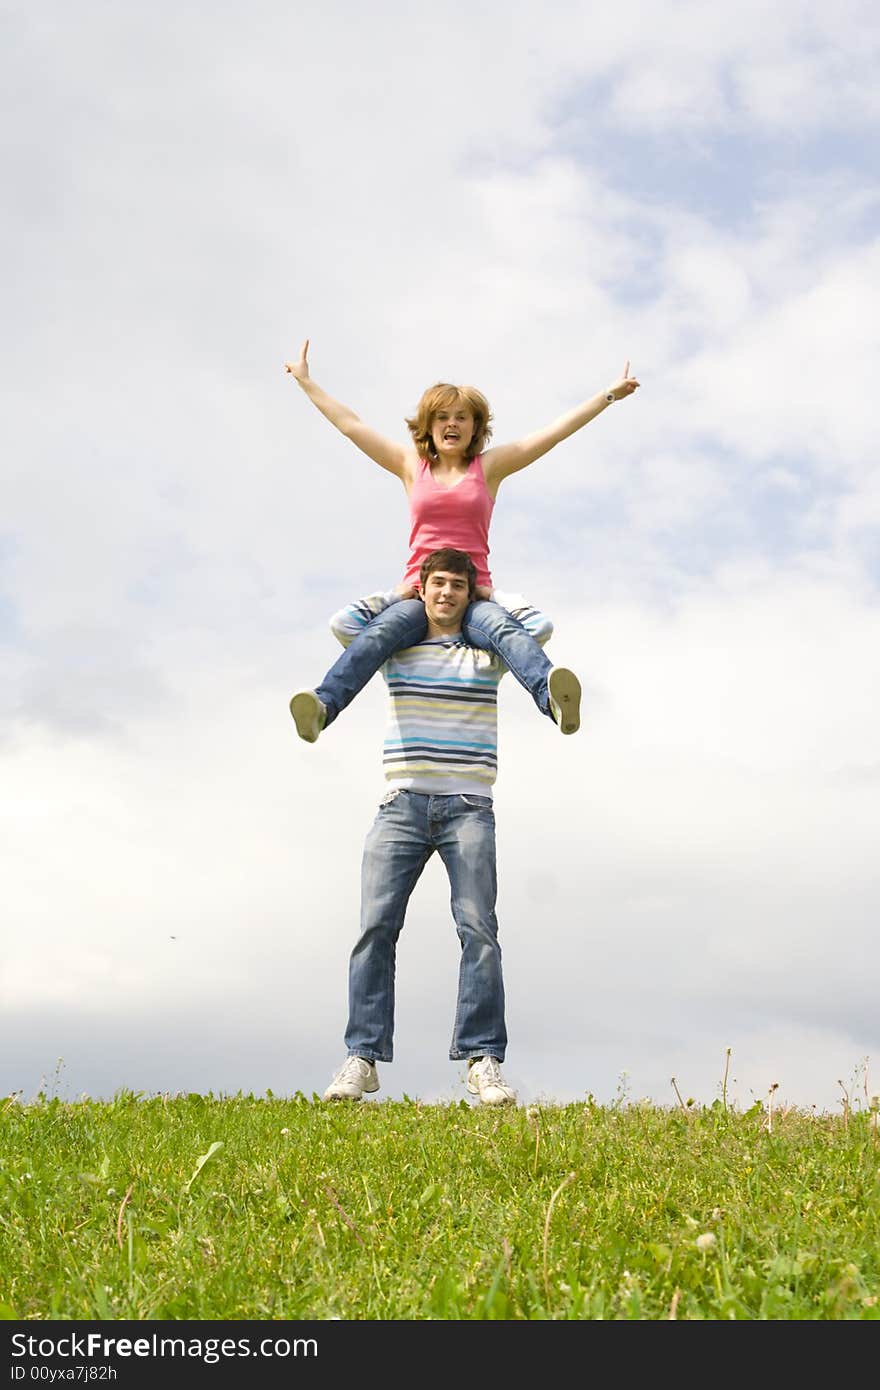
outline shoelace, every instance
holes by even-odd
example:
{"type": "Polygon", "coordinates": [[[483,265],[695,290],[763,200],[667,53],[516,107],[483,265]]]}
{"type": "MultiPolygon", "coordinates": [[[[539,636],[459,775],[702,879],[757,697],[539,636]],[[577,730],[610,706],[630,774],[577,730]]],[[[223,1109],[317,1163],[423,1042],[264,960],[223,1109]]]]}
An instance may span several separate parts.
{"type": "Polygon", "coordinates": [[[473,1065],[478,1078],[484,1082],[495,1084],[504,1085],[498,1061],[492,1057],[487,1057],[473,1065]]]}
{"type": "Polygon", "coordinates": [[[334,1078],[334,1082],[347,1081],[353,1079],[362,1079],[364,1074],[360,1071],[360,1065],[361,1059],[354,1057],[350,1057],[339,1070],[334,1078]]]}

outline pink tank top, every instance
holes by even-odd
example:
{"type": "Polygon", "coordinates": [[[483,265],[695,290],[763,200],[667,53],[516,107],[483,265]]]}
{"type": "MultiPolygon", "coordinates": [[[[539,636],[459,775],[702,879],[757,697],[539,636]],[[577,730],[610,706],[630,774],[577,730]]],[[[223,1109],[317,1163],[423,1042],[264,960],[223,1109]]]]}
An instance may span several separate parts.
{"type": "Polygon", "coordinates": [[[480,455],[470,462],[467,472],[454,487],[445,487],[435,482],[427,459],[422,459],[409,496],[411,525],[409,557],[404,577],[404,583],[418,584],[421,562],[434,550],[450,547],[462,550],[469,554],[477,570],[477,582],[492,588],[492,581],[488,566],[488,535],[494,500],[487,491],[480,455]]]}

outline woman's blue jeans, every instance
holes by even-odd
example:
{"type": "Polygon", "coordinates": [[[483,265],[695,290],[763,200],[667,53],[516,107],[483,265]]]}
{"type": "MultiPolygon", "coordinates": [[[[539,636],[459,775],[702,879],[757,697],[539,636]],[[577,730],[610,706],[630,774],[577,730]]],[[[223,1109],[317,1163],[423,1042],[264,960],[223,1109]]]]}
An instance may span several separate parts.
{"type": "Polygon", "coordinates": [[[452,1060],[488,1055],[504,1061],[507,1038],[504,1013],[505,1002],[495,906],[497,889],[494,815],[491,798],[479,795],[430,795],[396,789],[386,797],[367,836],[363,853],[360,936],[351,954],[349,972],[349,1019],[344,1040],[349,1054],[390,1063],[393,1055],[396,949],[411,893],[434,850],[444,863],[450,883],[452,912],[461,947],[456,1010],[449,1056],[452,1060]]]}
{"type": "MultiPolygon", "coordinates": [[[[412,599],[393,603],[372,619],[352,641],[324,677],[316,692],[327,710],[325,728],[346,707],[395,651],[416,645],[426,637],[427,621],[422,600],[412,599]]],[[[504,662],[519,682],[532,696],[540,712],[551,718],[547,680],[552,664],[541,647],[520,621],[499,604],[488,600],[478,600],[468,605],[462,624],[462,635],[469,645],[494,653],[504,662]]]]}

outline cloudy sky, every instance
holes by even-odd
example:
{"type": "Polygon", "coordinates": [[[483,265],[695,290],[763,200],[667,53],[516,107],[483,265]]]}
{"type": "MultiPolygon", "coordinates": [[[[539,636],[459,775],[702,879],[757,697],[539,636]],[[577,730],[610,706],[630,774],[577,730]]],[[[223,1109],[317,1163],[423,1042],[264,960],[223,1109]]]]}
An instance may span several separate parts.
{"type": "MultiPolygon", "coordinates": [[[[314,747],[298,741],[287,707],[292,689],[316,682],[337,652],[326,619],[348,600],[398,580],[408,534],[404,490],[331,429],[282,370],[308,335],[315,379],[395,439],[424,388],[439,378],[475,382],[491,399],[499,443],[535,429],[613,380],[629,358],[642,389],[502,487],[493,522],[493,576],[553,616],[551,657],[581,673],[585,699],[581,733],[563,740],[510,677],[500,695],[499,914],[508,992],[508,1074],[525,1101],[629,1098],[714,1100],[731,1050],[728,1096],[838,1109],[844,1091],[880,1090],[877,918],[880,883],[880,484],[876,449],[880,15],[872,3],[635,1],[624,10],[583,0],[325,4],[15,0],[3,8],[3,432],[0,525],[0,1092],[109,1096],[115,1091],[320,1092],[344,1055],[347,960],[357,929],[361,845],[380,796],[384,688],[378,678],[314,747]]],[[[432,860],[414,894],[399,954],[396,1063],[381,1069],[382,1097],[463,1095],[461,1067],[448,1061],[458,953],[442,866],[432,860]]]]}

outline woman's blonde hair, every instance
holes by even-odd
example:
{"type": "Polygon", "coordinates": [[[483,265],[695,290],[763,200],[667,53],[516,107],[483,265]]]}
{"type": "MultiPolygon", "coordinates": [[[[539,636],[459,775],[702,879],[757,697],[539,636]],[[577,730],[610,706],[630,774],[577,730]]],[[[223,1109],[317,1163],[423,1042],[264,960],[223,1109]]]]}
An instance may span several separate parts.
{"type": "Polygon", "coordinates": [[[487,398],[474,387],[465,385],[458,386],[440,382],[424,391],[413,416],[405,421],[420,457],[436,458],[437,454],[431,435],[432,426],[438,411],[461,404],[465,405],[474,416],[474,432],[465,454],[468,462],[482,453],[492,434],[491,421],[492,415],[487,398]]]}

